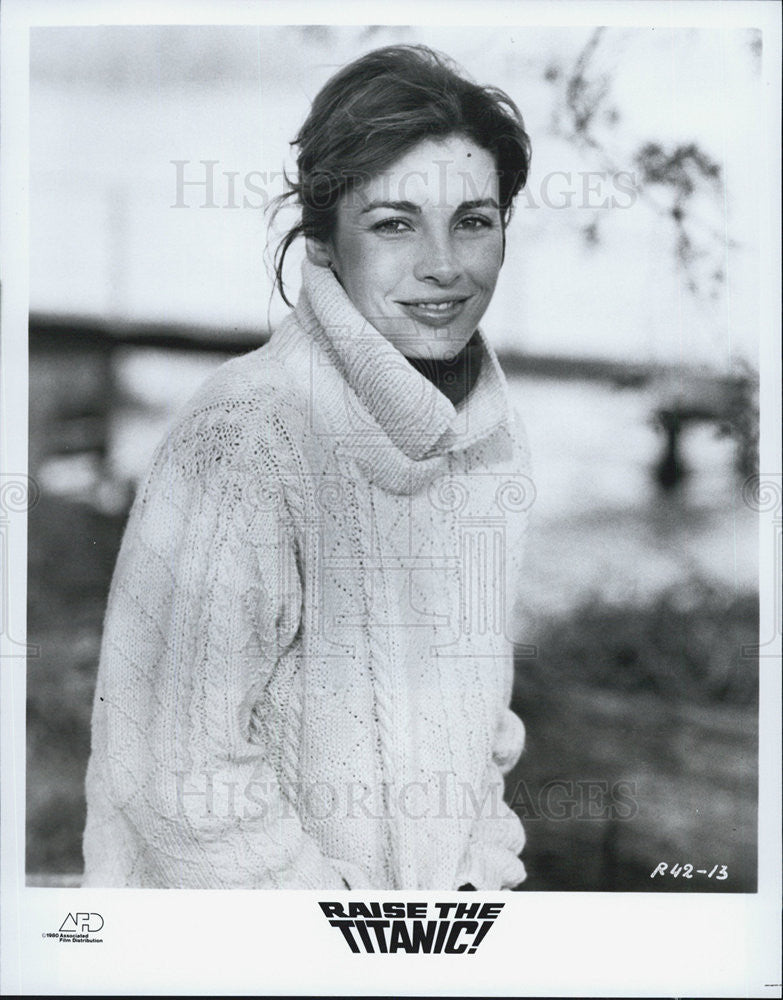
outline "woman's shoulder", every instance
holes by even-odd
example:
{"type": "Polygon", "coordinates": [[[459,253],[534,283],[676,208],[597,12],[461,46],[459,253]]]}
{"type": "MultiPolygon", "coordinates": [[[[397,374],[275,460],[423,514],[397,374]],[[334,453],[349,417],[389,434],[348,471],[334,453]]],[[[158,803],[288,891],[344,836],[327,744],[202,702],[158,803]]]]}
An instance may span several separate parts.
{"type": "Polygon", "coordinates": [[[292,460],[307,432],[307,399],[288,366],[267,343],[258,349],[223,363],[212,373],[180,411],[158,452],[165,452],[167,464],[172,461],[193,473],[231,469],[257,470],[261,466],[279,467],[292,460]]]}
{"type": "Polygon", "coordinates": [[[303,388],[308,381],[301,378],[301,366],[308,361],[302,350],[297,324],[289,316],[262,346],[224,362],[208,377],[183,410],[183,416],[208,410],[230,414],[235,411],[254,412],[271,415],[276,411],[290,409],[295,413],[306,403],[303,388]]]}

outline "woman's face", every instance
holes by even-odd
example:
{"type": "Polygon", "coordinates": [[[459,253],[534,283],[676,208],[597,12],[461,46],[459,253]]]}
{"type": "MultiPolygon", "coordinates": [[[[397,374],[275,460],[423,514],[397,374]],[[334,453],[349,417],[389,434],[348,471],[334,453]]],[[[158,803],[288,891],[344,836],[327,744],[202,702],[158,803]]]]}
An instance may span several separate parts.
{"type": "Polygon", "coordinates": [[[355,307],[388,340],[407,357],[451,358],[467,344],[491,300],[504,254],[496,167],[492,154],[459,134],[438,141],[424,140],[380,174],[345,194],[338,206],[335,232],[328,244],[322,246],[322,263],[328,260],[355,307]]]}

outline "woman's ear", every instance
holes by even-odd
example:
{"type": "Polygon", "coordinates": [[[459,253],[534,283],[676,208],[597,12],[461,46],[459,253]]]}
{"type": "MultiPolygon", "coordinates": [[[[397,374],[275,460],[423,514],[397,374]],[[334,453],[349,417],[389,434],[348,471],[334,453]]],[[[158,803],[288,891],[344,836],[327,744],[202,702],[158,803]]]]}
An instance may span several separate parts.
{"type": "Polygon", "coordinates": [[[306,254],[309,261],[317,266],[326,267],[330,267],[332,263],[331,253],[327,245],[323,242],[314,238],[306,238],[305,242],[306,246],[306,254]]]}

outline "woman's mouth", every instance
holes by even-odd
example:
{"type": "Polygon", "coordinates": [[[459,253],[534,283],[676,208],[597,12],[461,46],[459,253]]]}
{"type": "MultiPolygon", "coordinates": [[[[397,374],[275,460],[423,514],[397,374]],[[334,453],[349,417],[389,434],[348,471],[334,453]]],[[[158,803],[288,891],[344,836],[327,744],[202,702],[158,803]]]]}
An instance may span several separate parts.
{"type": "Polygon", "coordinates": [[[443,327],[454,321],[462,311],[469,297],[461,297],[445,300],[424,300],[401,302],[399,303],[410,317],[427,325],[437,327],[443,327]]]}

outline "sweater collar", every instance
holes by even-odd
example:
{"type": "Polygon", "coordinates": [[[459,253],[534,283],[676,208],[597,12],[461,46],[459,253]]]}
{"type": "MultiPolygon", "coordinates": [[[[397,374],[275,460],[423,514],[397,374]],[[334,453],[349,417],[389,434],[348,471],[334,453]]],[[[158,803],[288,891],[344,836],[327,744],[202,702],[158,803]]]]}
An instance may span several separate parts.
{"type": "Polygon", "coordinates": [[[493,349],[478,329],[482,353],[480,375],[470,394],[456,407],[358,312],[331,271],[305,260],[302,272],[303,284],[296,310],[298,322],[320,345],[392,445],[414,462],[466,448],[484,438],[509,421],[509,405],[505,381],[493,349]]]}

